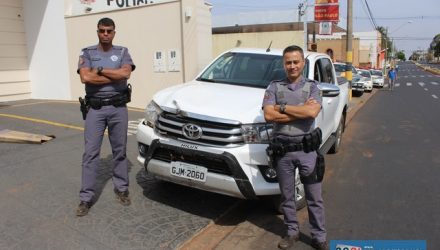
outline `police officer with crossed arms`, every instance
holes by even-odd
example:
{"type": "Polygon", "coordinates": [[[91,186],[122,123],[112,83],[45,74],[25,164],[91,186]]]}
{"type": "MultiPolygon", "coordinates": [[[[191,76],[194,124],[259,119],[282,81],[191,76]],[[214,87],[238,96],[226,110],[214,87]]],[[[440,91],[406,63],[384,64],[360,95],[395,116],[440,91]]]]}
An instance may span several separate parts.
{"type": "Polygon", "coordinates": [[[127,206],[131,203],[128,189],[129,185],[128,166],[126,151],[128,123],[128,112],[126,103],[130,101],[131,91],[127,82],[135,66],[126,47],[118,46],[111,44],[116,33],[114,20],[108,18],[101,18],[97,25],[98,44],[82,49],[78,64],[78,72],[82,82],[85,86],[86,96],[84,100],[80,97],[81,108],[85,122],[84,138],[85,146],[82,162],[82,183],[79,195],[80,203],[76,211],[77,216],[87,215],[96,198],[96,188],[100,156],[100,151],[105,129],[107,128],[113,155],[113,166],[112,177],[116,198],[122,205],[127,206]]]}
{"type": "Polygon", "coordinates": [[[271,82],[266,91],[263,102],[264,116],[267,122],[273,122],[273,145],[280,146],[276,150],[275,164],[281,193],[281,207],[284,217],[284,222],[287,227],[287,232],[277,246],[281,249],[287,249],[292,247],[299,238],[299,226],[296,214],[295,193],[295,168],[299,168],[299,173],[305,189],[313,247],[317,249],[328,249],[328,244],[326,238],[324,211],[324,206],[321,189],[321,179],[315,177],[316,173],[317,149],[321,141],[311,144],[317,144],[312,148],[305,149],[305,145],[318,135],[320,140],[320,133],[314,133],[314,119],[320,111],[322,99],[316,81],[305,79],[302,75],[305,63],[303,50],[297,46],[289,46],[283,50],[283,63],[287,78],[271,82]]]}

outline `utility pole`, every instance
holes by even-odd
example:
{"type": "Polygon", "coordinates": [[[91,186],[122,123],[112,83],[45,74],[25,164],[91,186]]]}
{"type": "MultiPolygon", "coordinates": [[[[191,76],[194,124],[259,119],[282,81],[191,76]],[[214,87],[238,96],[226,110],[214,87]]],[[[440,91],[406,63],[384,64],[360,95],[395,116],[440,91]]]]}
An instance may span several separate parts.
{"type": "Polygon", "coordinates": [[[304,16],[303,24],[304,36],[304,41],[303,50],[306,51],[308,50],[308,40],[307,21],[307,10],[308,0],[305,0],[304,3],[299,3],[298,8],[298,23],[302,22],[301,21],[301,16],[305,15],[304,16]]]}
{"type": "Polygon", "coordinates": [[[352,85],[352,64],[353,60],[352,53],[352,35],[353,31],[352,24],[352,0],[347,0],[347,31],[346,38],[347,36],[346,45],[346,71],[345,76],[347,79],[350,87],[349,96],[350,101],[352,97],[351,83],[352,85]]]}
{"type": "Polygon", "coordinates": [[[308,51],[308,35],[307,18],[307,14],[308,0],[305,0],[304,9],[304,17],[305,15],[304,22],[304,51],[308,51]]]}

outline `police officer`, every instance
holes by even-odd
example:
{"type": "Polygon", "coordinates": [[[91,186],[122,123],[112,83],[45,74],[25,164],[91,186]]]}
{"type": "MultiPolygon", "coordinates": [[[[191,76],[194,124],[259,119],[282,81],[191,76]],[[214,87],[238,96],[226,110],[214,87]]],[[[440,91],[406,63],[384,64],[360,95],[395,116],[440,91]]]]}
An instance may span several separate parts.
{"type": "MultiPolygon", "coordinates": [[[[295,193],[295,168],[298,167],[301,178],[310,176],[314,173],[317,156],[317,151],[307,153],[290,145],[301,145],[305,134],[309,133],[313,130],[314,120],[321,108],[322,97],[315,81],[303,78],[302,74],[305,63],[303,50],[297,46],[289,46],[283,50],[283,63],[287,78],[271,82],[266,91],[263,102],[264,116],[267,122],[274,122],[273,135],[274,139],[286,145],[284,154],[276,158],[276,168],[281,194],[281,208],[284,215],[284,222],[287,227],[287,232],[277,246],[282,249],[289,249],[299,238],[299,228],[296,214],[295,193]]],[[[311,228],[312,244],[317,249],[328,249],[328,244],[326,240],[326,231],[324,227],[324,206],[321,191],[321,182],[311,182],[304,185],[311,228]]]]}
{"type": "Polygon", "coordinates": [[[85,216],[95,200],[95,192],[101,146],[105,129],[108,128],[108,133],[113,155],[113,181],[116,198],[121,204],[127,206],[131,203],[128,190],[129,184],[128,167],[126,155],[127,132],[128,126],[128,111],[126,105],[130,100],[131,89],[128,89],[127,81],[135,67],[127,48],[120,46],[113,45],[112,41],[115,35],[115,22],[109,18],[101,18],[97,25],[98,44],[82,49],[79,57],[78,70],[81,80],[85,87],[87,108],[88,112],[85,118],[85,128],[84,132],[85,148],[82,161],[82,185],[79,195],[80,203],[76,211],[76,216],[85,216]]]}

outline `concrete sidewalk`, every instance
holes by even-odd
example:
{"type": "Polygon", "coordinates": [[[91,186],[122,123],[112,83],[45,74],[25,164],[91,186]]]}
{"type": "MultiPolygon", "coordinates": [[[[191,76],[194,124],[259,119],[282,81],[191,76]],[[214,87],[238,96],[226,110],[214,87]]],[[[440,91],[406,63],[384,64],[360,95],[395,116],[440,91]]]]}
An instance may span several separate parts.
{"type": "MultiPolygon", "coordinates": [[[[180,247],[181,250],[201,250],[209,249],[226,250],[233,249],[250,250],[277,249],[277,245],[280,239],[285,233],[285,229],[282,215],[277,215],[267,206],[257,201],[239,201],[222,216],[216,221],[212,222],[200,232],[180,247]]],[[[308,221],[307,209],[301,209],[297,214],[301,229],[300,240],[295,246],[295,249],[313,249],[311,246],[311,240],[309,230],[307,225],[308,221]]],[[[355,115],[366,102],[379,90],[375,89],[370,93],[365,93],[360,97],[353,97],[350,103],[346,123],[347,126],[355,115]]]]}

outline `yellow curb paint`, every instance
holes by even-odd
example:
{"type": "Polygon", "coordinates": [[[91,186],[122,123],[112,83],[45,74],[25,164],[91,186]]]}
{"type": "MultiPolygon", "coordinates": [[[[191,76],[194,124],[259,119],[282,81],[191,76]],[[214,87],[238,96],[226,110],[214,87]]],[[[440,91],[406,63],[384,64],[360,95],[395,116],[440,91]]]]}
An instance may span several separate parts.
{"type": "MultiPolygon", "coordinates": [[[[78,104],[78,102],[76,101],[70,101],[66,100],[68,101],[46,101],[36,102],[21,104],[17,104],[9,106],[10,107],[17,107],[33,105],[41,104],[54,103],[59,103],[74,104],[78,104]]],[[[127,107],[127,108],[129,111],[140,112],[144,112],[144,109],[140,108],[127,107]]]]}
{"type": "Polygon", "coordinates": [[[45,120],[38,119],[20,116],[16,115],[8,114],[0,114],[0,116],[5,117],[7,117],[22,120],[29,121],[46,124],[55,126],[73,129],[84,131],[84,128],[82,127],[75,126],[61,123],[53,122],[45,120]]]}

